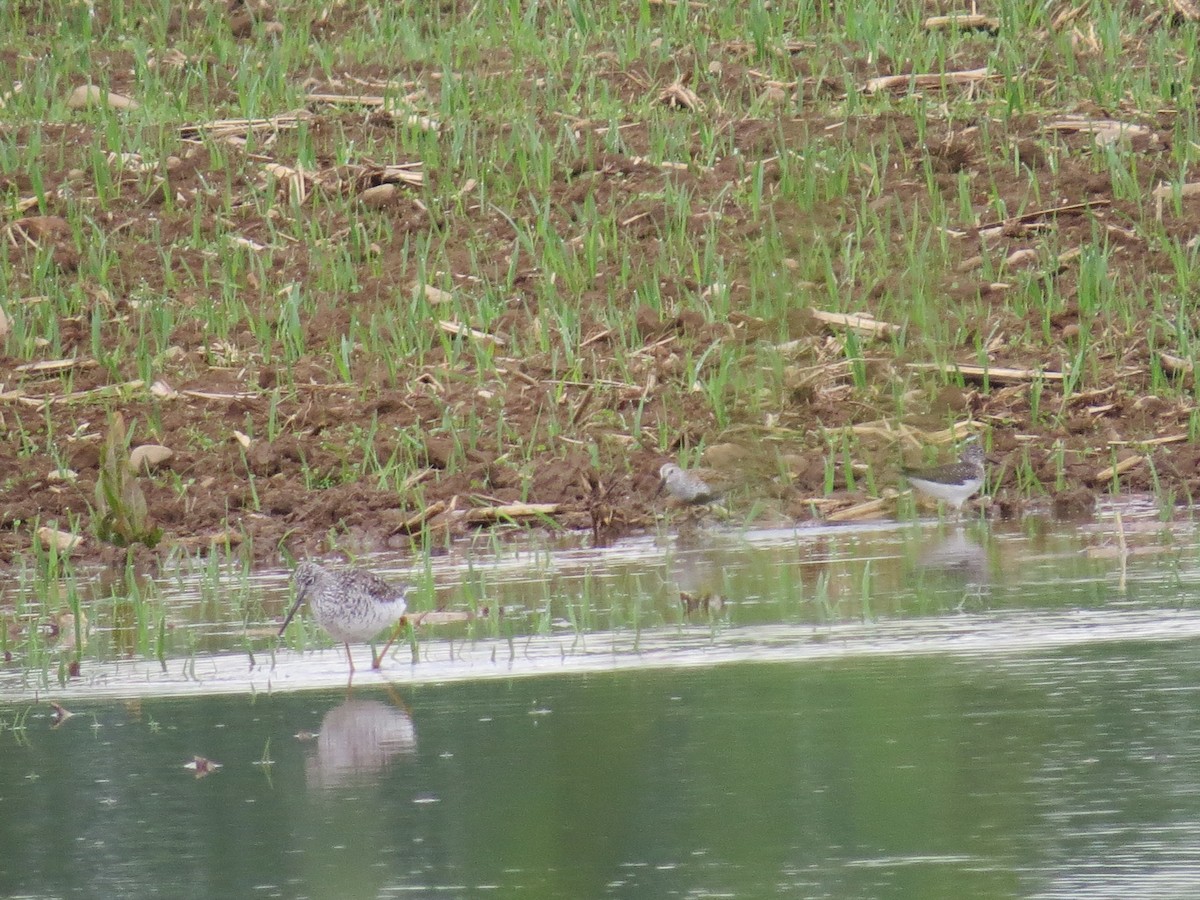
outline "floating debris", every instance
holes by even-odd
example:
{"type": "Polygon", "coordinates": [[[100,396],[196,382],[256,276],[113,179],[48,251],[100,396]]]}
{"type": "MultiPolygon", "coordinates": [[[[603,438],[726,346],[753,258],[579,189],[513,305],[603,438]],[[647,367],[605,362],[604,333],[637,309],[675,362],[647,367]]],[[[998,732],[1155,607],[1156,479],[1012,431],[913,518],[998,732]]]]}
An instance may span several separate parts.
{"type": "Polygon", "coordinates": [[[189,762],[184,764],[184,768],[193,770],[197,779],[204,777],[222,767],[222,764],[201,756],[196,756],[189,762]]]}
{"type": "Polygon", "coordinates": [[[49,704],[53,710],[51,718],[52,722],[52,729],[58,728],[66,721],[74,715],[74,714],[57,702],[51,701],[49,704]]]}

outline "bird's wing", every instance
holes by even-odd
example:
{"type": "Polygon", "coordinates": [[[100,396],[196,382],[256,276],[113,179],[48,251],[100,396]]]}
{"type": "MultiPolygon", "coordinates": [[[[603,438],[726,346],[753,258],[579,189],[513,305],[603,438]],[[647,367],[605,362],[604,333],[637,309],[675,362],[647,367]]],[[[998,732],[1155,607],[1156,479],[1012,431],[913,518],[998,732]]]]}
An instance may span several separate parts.
{"type": "Polygon", "coordinates": [[[368,571],[357,569],[352,573],[355,584],[373,598],[382,601],[391,601],[404,598],[407,588],[396,586],[368,571]]]}

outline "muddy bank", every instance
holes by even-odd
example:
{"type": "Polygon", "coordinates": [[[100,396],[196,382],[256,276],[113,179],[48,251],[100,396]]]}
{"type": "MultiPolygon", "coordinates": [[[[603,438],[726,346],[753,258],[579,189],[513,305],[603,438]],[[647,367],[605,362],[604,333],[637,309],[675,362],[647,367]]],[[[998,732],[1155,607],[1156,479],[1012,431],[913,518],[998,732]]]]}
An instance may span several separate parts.
{"type": "MultiPolygon", "coordinates": [[[[133,444],[161,444],[173,455],[135,477],[161,541],[154,554],[235,546],[261,562],[310,553],[440,546],[471,530],[506,526],[582,530],[599,544],[651,525],[665,504],[655,493],[659,465],[683,457],[736,475],[730,514],[779,523],[826,517],[900,486],[900,465],[952,456],[945,429],[954,422],[988,435],[994,515],[1018,515],[1031,500],[1063,515],[1086,515],[1096,493],[1153,491],[1169,505],[1190,504],[1198,486],[1193,373],[1184,340],[1165,320],[1193,321],[1188,304],[1144,316],[1093,310],[1082,248],[1104,245],[1109,286],[1170,282],[1176,263],[1163,241],[1200,232],[1200,202],[1189,198],[1160,215],[1145,201],[1160,180],[1177,177],[1171,112],[1136,114],[1120,150],[1133,161],[1119,184],[1097,165],[1096,127],[1046,129],[1044,117],[981,118],[965,127],[891,111],[843,118],[826,110],[845,85],[813,77],[794,56],[796,103],[770,113],[715,115],[729,150],[709,166],[693,160],[655,164],[653,124],[634,118],[621,127],[621,153],[584,140],[554,162],[545,196],[516,196],[507,210],[473,200],[480,186],[436,156],[345,163],[346,147],[391,145],[399,126],[393,117],[318,98],[381,78],[371,67],[345,67],[340,84],[313,83],[306,108],[274,122],[271,142],[253,151],[199,124],[166,128],[143,156],[112,157],[98,178],[94,146],[104,126],[87,119],[9,127],[16,147],[46,146],[41,170],[0,174],[8,266],[0,399],[0,561],[28,552],[43,525],[83,536],[73,553],[85,559],[124,556],[96,537],[101,448],[114,411],[123,414],[133,444]],[[886,239],[861,223],[864,210],[906,235],[938,205],[972,210],[973,223],[947,236],[919,272],[897,253],[894,272],[860,272],[831,250],[859,231],[865,253],[886,239]],[[783,149],[863,154],[889,147],[886,172],[854,166],[842,191],[802,208],[777,160],[783,149]],[[652,299],[612,290],[633,272],[659,271],[677,236],[723,261],[726,279],[717,285],[680,273],[655,279],[652,299]],[[587,283],[556,286],[521,242],[532,222],[557,236],[540,250],[590,258],[587,283]],[[846,307],[890,322],[848,321],[812,315],[833,310],[829,287],[799,276],[824,251],[846,307]],[[1017,285],[1053,284],[1054,308],[1013,302],[1017,285]],[[280,165],[297,157],[301,129],[316,161],[306,172],[280,165]],[[593,221],[612,222],[616,248],[591,244],[593,221]],[[768,286],[754,254],[766,243],[778,250],[768,286]],[[951,371],[981,362],[1014,371],[1004,378],[951,371]],[[437,243],[436,272],[413,256],[421,240],[437,243]],[[949,343],[933,343],[938,319],[960,322],[949,343]],[[762,178],[761,210],[745,201],[749,177],[762,178]],[[931,300],[908,316],[902,299],[918,292],[931,300]],[[423,341],[395,339],[395,329],[431,337],[423,341]],[[684,218],[666,197],[690,198],[684,218]]],[[[763,87],[743,47],[714,45],[713,90],[752,101],[763,87]]],[[[663,77],[634,68],[598,74],[633,106],[663,77]]],[[[128,53],[102,53],[114,90],[137,94],[128,53]]],[[[440,73],[416,67],[404,73],[433,106],[442,88],[440,73]]],[[[505,123],[477,121],[472,136],[484,148],[509,139],[505,123]]],[[[535,110],[538,128],[552,136],[563,126],[557,110],[535,110]]],[[[354,23],[328,20],[318,39],[334,42],[354,23]]],[[[670,114],[702,116],[678,90],[670,114]]],[[[215,84],[233,84],[236,72],[214,61],[215,84]]]]}

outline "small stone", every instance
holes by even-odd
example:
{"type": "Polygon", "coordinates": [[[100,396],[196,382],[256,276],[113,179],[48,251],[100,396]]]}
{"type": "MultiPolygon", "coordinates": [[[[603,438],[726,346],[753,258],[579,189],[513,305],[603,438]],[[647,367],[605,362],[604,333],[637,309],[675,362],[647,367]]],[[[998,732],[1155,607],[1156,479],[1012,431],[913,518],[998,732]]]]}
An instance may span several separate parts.
{"type": "Polygon", "coordinates": [[[779,85],[771,84],[765,88],[760,97],[761,101],[765,104],[770,105],[777,105],[782,104],[787,101],[788,97],[787,93],[779,85]]]}
{"type": "Polygon", "coordinates": [[[55,549],[60,552],[68,552],[74,549],[82,540],[82,536],[44,526],[37,530],[36,535],[45,547],[55,549]]]}
{"type": "Polygon", "coordinates": [[[96,85],[87,84],[76,87],[67,98],[67,106],[71,109],[82,109],[95,106],[107,106],[114,109],[137,109],[140,105],[133,99],[123,95],[111,92],[106,92],[96,85]]]}
{"type": "Polygon", "coordinates": [[[366,206],[370,208],[382,208],[392,204],[398,192],[397,185],[390,183],[385,183],[368,188],[359,194],[359,200],[366,206]]]}
{"type": "Polygon", "coordinates": [[[173,456],[173,451],[165,446],[149,444],[136,447],[131,451],[129,459],[129,468],[135,471],[154,469],[173,456]]]}
{"type": "Polygon", "coordinates": [[[431,305],[437,305],[449,303],[454,299],[452,293],[430,285],[425,285],[418,283],[413,286],[413,293],[414,299],[417,299],[423,294],[427,303],[431,305]]]}
{"type": "Polygon", "coordinates": [[[750,452],[745,446],[729,442],[710,445],[704,452],[701,459],[704,466],[719,470],[734,470],[747,464],[751,456],[750,452]]]}

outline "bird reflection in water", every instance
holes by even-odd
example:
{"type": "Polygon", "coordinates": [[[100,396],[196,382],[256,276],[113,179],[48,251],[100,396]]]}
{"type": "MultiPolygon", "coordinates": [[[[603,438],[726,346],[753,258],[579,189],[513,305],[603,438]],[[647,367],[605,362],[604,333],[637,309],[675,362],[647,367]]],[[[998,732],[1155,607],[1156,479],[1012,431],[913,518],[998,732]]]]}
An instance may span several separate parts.
{"type": "Polygon", "coordinates": [[[932,542],[920,552],[917,562],[918,568],[930,573],[960,581],[965,585],[985,586],[990,580],[987,553],[982,545],[969,537],[963,528],[956,528],[950,534],[932,542]]]}
{"type": "Polygon", "coordinates": [[[315,741],[315,752],[306,760],[306,780],[309,788],[330,789],[373,781],[397,758],[414,756],[417,748],[417,736],[412,717],[398,696],[393,693],[396,704],[375,700],[349,698],[325,714],[315,741]]]}
{"type": "Polygon", "coordinates": [[[724,608],[724,573],[719,554],[725,545],[718,541],[701,539],[698,535],[688,535],[688,541],[682,533],[677,542],[677,551],[670,559],[670,575],[679,592],[680,601],[686,614],[690,616],[697,613],[715,615],[724,608]]]}

